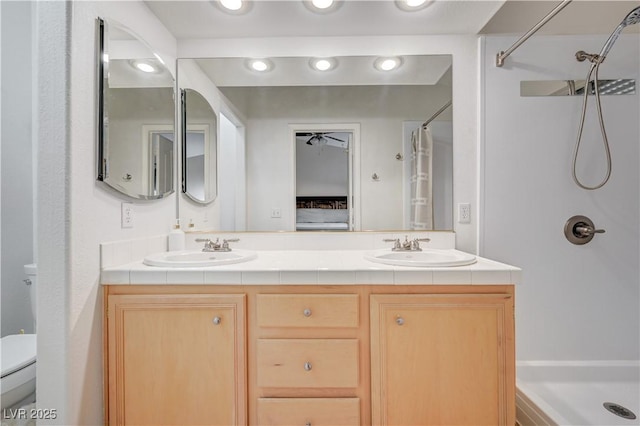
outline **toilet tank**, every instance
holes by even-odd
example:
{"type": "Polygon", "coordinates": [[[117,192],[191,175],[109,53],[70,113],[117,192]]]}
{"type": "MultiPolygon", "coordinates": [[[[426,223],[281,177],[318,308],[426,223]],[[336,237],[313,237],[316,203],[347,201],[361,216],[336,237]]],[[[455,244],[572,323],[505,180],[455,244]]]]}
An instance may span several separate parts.
{"type": "Polygon", "coordinates": [[[36,310],[37,302],[36,295],[37,273],[37,264],[28,264],[24,266],[24,270],[26,278],[25,283],[29,284],[26,280],[29,280],[31,284],[29,286],[30,298],[32,315],[34,320],[34,330],[35,330],[37,315],[37,308],[36,310]]]}

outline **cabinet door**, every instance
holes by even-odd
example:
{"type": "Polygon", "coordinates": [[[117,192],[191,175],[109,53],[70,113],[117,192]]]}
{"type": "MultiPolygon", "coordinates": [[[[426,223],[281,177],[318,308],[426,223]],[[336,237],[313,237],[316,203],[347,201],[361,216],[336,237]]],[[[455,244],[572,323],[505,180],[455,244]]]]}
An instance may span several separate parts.
{"type": "Polygon", "coordinates": [[[371,295],[372,420],[374,424],[395,425],[515,425],[515,371],[513,309],[513,298],[509,295],[371,295]]]}
{"type": "Polygon", "coordinates": [[[196,425],[233,425],[246,424],[245,295],[113,295],[108,297],[108,337],[109,423],[113,425],[196,425]]]}

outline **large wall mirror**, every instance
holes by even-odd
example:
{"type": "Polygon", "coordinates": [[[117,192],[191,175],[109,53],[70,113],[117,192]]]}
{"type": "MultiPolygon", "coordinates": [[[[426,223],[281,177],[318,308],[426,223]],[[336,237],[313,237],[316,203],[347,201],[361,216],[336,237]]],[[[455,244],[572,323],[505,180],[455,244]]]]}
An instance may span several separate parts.
{"type": "Polygon", "coordinates": [[[97,179],[112,188],[130,197],[138,199],[156,199],[165,197],[174,191],[174,135],[175,119],[174,80],[171,73],[157,55],[153,53],[146,43],[127,29],[112,20],[98,19],[98,118],[97,179]]]}
{"type": "Polygon", "coordinates": [[[208,102],[196,89],[181,89],[181,111],[182,125],[181,130],[182,192],[195,202],[205,204],[212,202],[216,198],[217,192],[217,118],[216,114],[208,102]]]}
{"type": "MultiPolygon", "coordinates": [[[[191,60],[212,84],[224,104],[242,118],[245,130],[246,170],[247,230],[258,231],[332,230],[399,230],[422,229],[453,230],[453,195],[452,106],[446,107],[452,99],[452,57],[448,55],[415,55],[399,57],[400,65],[396,70],[385,70],[379,58],[370,56],[331,57],[328,70],[323,72],[313,68],[314,61],[307,57],[268,58],[261,72],[254,69],[246,58],[211,58],[191,60]],[[345,166],[337,172],[333,165],[322,169],[325,158],[345,166]],[[418,130],[439,111],[425,132],[418,130]],[[336,173],[341,173],[341,187],[336,186],[336,173]],[[420,159],[417,170],[413,157],[420,159]],[[328,213],[329,209],[347,211],[328,213]],[[342,224],[335,224],[336,218],[341,218],[342,224]]],[[[221,154],[220,163],[227,161],[221,154]]]]}

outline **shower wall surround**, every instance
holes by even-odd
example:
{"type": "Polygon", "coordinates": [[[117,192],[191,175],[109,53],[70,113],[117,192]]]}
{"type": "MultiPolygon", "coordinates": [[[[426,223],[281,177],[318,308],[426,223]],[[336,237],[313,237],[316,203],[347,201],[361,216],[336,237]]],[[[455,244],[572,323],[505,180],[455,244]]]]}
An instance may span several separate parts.
{"type": "MultiPolygon", "coordinates": [[[[495,54],[516,40],[508,37],[487,37],[482,40],[481,94],[482,104],[481,201],[480,254],[499,261],[516,264],[526,271],[516,300],[517,356],[518,360],[636,360],[640,358],[639,194],[640,190],[639,162],[640,130],[638,123],[640,108],[639,95],[602,96],[603,113],[612,153],[613,170],[610,181],[600,190],[586,191],[576,186],[571,177],[571,160],[578,129],[582,101],[581,97],[520,97],[520,80],[583,79],[589,65],[575,60],[577,50],[598,51],[606,39],[604,35],[584,37],[571,36],[535,37],[527,41],[509,59],[505,68],[495,68],[495,54]],[[607,233],[600,234],[587,245],[577,246],[568,242],[563,235],[564,222],[575,214],[588,216],[607,233]]],[[[606,166],[594,100],[590,98],[577,173],[588,184],[598,183],[604,175],[606,166]]],[[[600,69],[600,79],[640,78],[640,37],[636,34],[622,34],[600,69]]]]}

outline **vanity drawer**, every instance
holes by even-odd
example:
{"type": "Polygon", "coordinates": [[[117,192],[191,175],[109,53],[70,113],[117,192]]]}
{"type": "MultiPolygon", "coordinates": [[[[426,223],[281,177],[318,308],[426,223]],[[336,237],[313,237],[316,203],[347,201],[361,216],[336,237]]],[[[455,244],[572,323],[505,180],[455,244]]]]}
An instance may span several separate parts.
{"type": "Polygon", "coordinates": [[[260,388],[357,388],[359,381],[358,350],[358,339],[258,339],[257,346],[257,381],[260,388]]]}
{"type": "Polygon", "coordinates": [[[257,322],[259,327],[280,327],[284,328],[297,327],[316,327],[355,328],[359,326],[358,294],[258,294],[257,299],[257,322]]]}
{"type": "Polygon", "coordinates": [[[298,425],[302,426],[307,425],[316,426],[329,425],[360,425],[360,400],[356,398],[259,398],[257,407],[258,424],[262,426],[298,425]]]}

